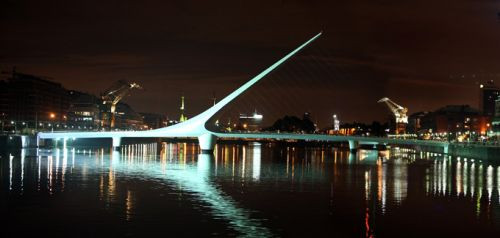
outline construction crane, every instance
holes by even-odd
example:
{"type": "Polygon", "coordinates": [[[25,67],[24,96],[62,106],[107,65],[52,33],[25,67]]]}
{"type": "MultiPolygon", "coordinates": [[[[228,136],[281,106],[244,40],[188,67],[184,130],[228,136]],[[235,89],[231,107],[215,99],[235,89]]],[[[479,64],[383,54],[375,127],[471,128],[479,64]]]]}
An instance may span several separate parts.
{"type": "MultiPolygon", "coordinates": [[[[140,85],[134,82],[131,83],[123,80],[119,80],[113,84],[110,88],[103,93],[101,97],[104,105],[109,105],[109,111],[111,115],[110,121],[109,125],[111,129],[115,127],[115,116],[116,106],[120,100],[128,94],[133,88],[139,89],[143,89],[140,85]]],[[[103,118],[103,123],[107,122],[109,118],[104,117],[103,118]]]]}
{"type": "Polygon", "coordinates": [[[407,117],[408,108],[400,106],[388,98],[384,97],[377,102],[380,103],[385,103],[389,109],[393,114],[395,117],[396,126],[395,130],[396,134],[405,134],[406,132],[406,126],[408,123],[408,115],[407,117]]]}

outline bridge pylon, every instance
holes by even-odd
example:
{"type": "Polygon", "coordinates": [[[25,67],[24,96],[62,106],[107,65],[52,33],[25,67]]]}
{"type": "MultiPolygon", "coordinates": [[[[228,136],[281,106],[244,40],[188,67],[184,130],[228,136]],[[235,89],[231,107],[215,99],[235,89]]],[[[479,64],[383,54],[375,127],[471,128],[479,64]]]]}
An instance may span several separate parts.
{"type": "Polygon", "coordinates": [[[348,140],[350,152],[352,153],[356,153],[359,145],[359,142],[354,140],[348,140]]]}
{"type": "Polygon", "coordinates": [[[202,152],[203,153],[209,153],[213,152],[217,139],[217,138],[214,134],[210,133],[206,133],[198,137],[199,145],[202,152]]]}
{"type": "Polygon", "coordinates": [[[121,146],[121,142],[122,138],[117,136],[113,136],[112,139],[112,146],[114,150],[116,150],[121,146]]]}

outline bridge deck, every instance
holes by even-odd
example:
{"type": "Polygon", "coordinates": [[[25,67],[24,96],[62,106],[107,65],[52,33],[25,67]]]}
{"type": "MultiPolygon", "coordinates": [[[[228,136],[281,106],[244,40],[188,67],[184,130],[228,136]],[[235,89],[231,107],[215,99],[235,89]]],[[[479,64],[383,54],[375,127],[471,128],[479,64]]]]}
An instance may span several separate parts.
{"type": "MultiPolygon", "coordinates": [[[[286,133],[213,133],[216,137],[223,138],[256,139],[296,140],[315,141],[340,142],[356,141],[362,144],[381,144],[404,145],[412,145],[435,146],[445,147],[450,143],[442,141],[397,139],[381,137],[342,136],[319,134],[308,134],[286,133]]],[[[117,137],[122,138],[182,138],[193,137],[179,134],[168,134],[151,131],[119,131],[115,132],[65,132],[39,133],[39,138],[43,139],[84,138],[113,138],[117,137]]]]}

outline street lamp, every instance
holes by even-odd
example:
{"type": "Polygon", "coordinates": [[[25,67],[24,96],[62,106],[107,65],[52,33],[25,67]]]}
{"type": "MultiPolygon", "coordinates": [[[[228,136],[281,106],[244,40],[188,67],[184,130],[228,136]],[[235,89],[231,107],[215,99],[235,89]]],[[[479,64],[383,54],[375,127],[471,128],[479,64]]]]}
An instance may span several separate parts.
{"type": "Polygon", "coordinates": [[[22,126],[20,133],[22,134],[24,132],[22,131],[26,129],[26,122],[22,121],[24,122],[21,122],[22,126]]]}
{"type": "Polygon", "coordinates": [[[54,124],[54,120],[56,116],[56,114],[52,112],[49,114],[49,117],[52,122],[52,123],[49,123],[50,128],[51,126],[51,130],[53,133],[53,129],[54,129],[52,124],[53,122],[54,124]]]}
{"type": "Polygon", "coordinates": [[[11,121],[11,125],[14,125],[14,133],[17,133],[17,125],[15,121],[11,121]]]}

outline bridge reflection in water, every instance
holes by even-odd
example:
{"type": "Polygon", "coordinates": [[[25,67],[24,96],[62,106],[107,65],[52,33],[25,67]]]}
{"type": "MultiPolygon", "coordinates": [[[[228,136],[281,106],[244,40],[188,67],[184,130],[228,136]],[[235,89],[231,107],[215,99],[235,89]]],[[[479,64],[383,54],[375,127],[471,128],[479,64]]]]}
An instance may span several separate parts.
{"type": "Polygon", "coordinates": [[[375,216],[382,215],[403,205],[407,199],[426,197],[437,199],[466,199],[473,204],[476,218],[491,217],[493,212],[492,206],[500,205],[500,167],[483,163],[477,160],[452,157],[429,153],[417,153],[408,149],[395,149],[381,153],[363,150],[355,154],[329,147],[319,148],[303,148],[255,143],[247,145],[216,145],[214,155],[200,154],[198,144],[179,143],[123,145],[120,150],[98,148],[85,149],[69,148],[55,149],[51,151],[28,151],[24,149],[17,155],[8,154],[8,160],[2,159],[0,163],[3,172],[2,184],[12,194],[23,195],[27,190],[48,193],[54,195],[79,186],[83,189],[90,184],[84,181],[91,180],[98,174],[98,197],[108,208],[122,202],[126,221],[134,221],[137,204],[137,191],[127,189],[125,197],[117,195],[117,180],[137,178],[164,183],[182,192],[187,192],[209,208],[213,216],[226,221],[230,228],[243,235],[253,235],[271,236],[274,232],[266,226],[269,218],[257,219],[253,214],[261,212],[255,209],[245,208],[216,181],[236,181],[242,184],[267,182],[284,183],[288,186],[271,187],[278,190],[301,193],[312,191],[324,184],[329,184],[331,207],[335,207],[336,196],[343,192],[362,190],[366,208],[365,217],[366,221],[365,228],[367,238],[375,233],[373,224],[375,216]],[[82,184],[72,184],[71,180],[77,177],[81,179],[82,184]],[[417,168],[410,171],[411,165],[417,168]],[[408,178],[413,174],[412,181],[408,178]]]}

